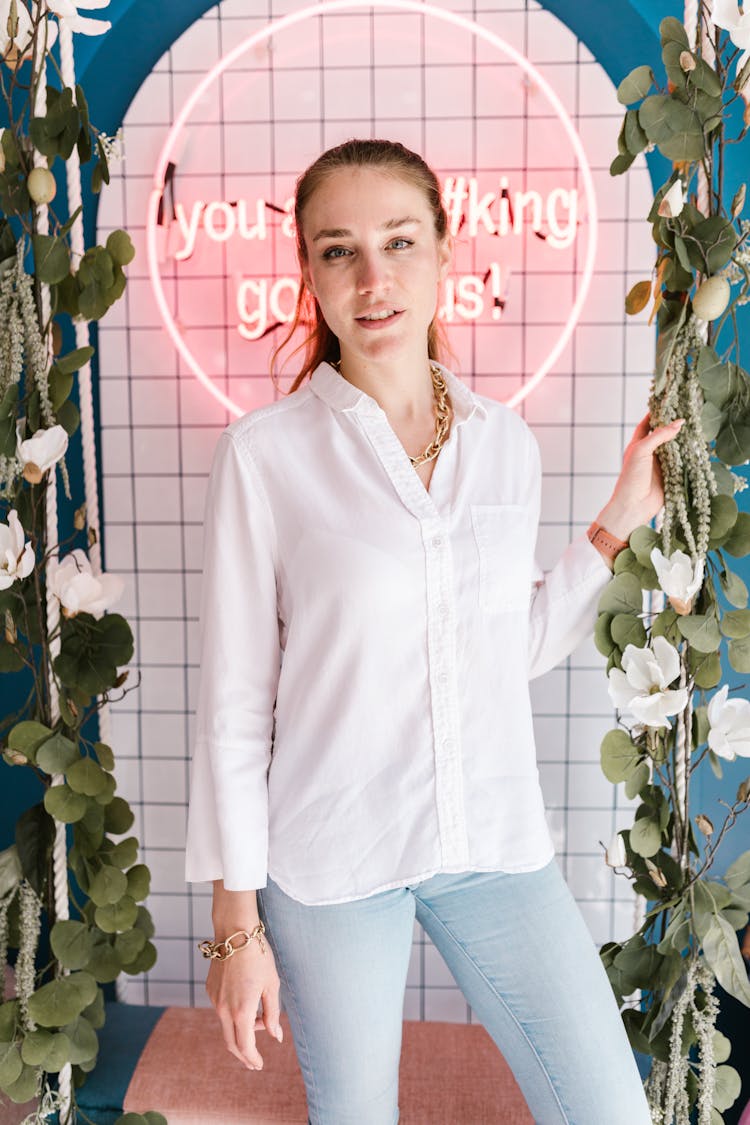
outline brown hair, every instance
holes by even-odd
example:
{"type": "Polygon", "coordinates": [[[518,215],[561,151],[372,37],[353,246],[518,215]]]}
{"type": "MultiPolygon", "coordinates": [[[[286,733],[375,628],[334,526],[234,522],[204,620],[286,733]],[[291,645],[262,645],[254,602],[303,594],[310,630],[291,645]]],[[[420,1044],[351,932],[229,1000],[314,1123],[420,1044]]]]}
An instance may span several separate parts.
{"type": "MultiPolygon", "coordinates": [[[[398,142],[376,139],[352,139],[326,151],[303,172],[296,182],[294,213],[297,257],[300,263],[306,260],[307,252],[302,231],[302,218],[305,207],[316,190],[327,177],[339,169],[349,167],[375,168],[406,180],[424,193],[433,215],[436,237],[441,241],[447,233],[447,216],[443,205],[440,184],[435,174],[421,157],[398,142]]],[[[304,380],[323,361],[334,362],[340,359],[339,341],[324,319],[317,301],[301,279],[293,318],[288,332],[271,355],[271,374],[275,381],[277,359],[288,344],[300,324],[305,323],[311,326],[306,339],[291,352],[289,358],[304,349],[303,364],[288,393],[297,390],[304,380]]],[[[439,360],[451,352],[442,326],[435,316],[428,329],[428,353],[430,359],[439,360]]]]}

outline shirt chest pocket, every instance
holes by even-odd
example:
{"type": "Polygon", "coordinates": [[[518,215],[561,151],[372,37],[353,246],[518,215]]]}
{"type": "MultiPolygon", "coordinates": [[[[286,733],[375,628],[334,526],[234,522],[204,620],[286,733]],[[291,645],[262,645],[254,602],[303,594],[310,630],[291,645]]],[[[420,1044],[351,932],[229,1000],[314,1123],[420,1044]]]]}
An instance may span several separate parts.
{"type": "Polygon", "coordinates": [[[528,509],[521,505],[503,504],[499,505],[471,505],[471,519],[474,541],[478,556],[478,584],[480,609],[489,613],[528,608],[531,594],[531,580],[528,563],[529,547],[528,509]]]}

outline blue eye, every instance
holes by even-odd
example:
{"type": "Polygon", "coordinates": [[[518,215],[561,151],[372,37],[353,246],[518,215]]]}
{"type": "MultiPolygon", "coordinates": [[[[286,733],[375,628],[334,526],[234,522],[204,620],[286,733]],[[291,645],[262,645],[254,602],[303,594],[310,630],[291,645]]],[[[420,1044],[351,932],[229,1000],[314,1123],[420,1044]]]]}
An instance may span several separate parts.
{"type": "Polygon", "coordinates": [[[349,254],[349,250],[343,247],[337,246],[333,246],[326,249],[323,253],[322,257],[325,259],[330,259],[339,258],[348,254],[349,254]]]}
{"type": "Polygon", "coordinates": [[[392,240],[390,244],[391,248],[397,249],[401,249],[406,248],[413,245],[413,241],[403,237],[399,237],[392,240]]]}

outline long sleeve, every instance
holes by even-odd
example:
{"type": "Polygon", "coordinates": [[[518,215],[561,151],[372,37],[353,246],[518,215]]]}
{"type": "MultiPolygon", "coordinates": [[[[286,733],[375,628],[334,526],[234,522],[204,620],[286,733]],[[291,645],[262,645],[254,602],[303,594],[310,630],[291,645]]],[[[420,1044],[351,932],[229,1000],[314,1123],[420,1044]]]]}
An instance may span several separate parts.
{"type": "Polygon", "coordinates": [[[190,882],[223,878],[228,890],[248,890],[266,886],[268,846],[268,805],[267,772],[271,758],[274,708],[281,660],[276,590],[276,536],[272,510],[253,460],[247,431],[236,437],[227,429],[220,436],[211,466],[205,509],[200,624],[200,678],[194,730],[194,747],[187,838],[186,877],[190,882]]]}
{"type": "MultiPolygon", "coordinates": [[[[532,679],[543,674],[565,659],[594,628],[600,595],[612,576],[608,565],[583,532],[572,541],[552,568],[546,572],[534,561],[533,575],[534,585],[529,613],[528,679],[532,679]]],[[[537,440],[529,430],[527,465],[528,502],[536,528],[538,524],[541,502],[541,463],[537,440]]]]}

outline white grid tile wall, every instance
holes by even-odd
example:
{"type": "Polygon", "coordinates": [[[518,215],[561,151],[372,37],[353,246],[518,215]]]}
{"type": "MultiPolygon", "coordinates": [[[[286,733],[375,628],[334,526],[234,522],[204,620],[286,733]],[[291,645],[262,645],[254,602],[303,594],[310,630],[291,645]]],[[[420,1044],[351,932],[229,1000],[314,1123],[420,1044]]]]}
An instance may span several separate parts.
{"type": "MultiPolygon", "coordinates": [[[[125,154],[100,202],[98,238],[122,224],[138,246],[126,293],[100,327],[101,447],[104,501],[103,539],[107,568],[124,576],[127,586],[121,609],[133,626],[137,645],[130,679],[141,685],[112,710],[120,791],[132,802],[153,888],[149,903],[157,928],[158,964],[129,987],[134,1002],[204,1004],[205,966],[194,943],[210,933],[210,887],[184,885],[182,851],[198,656],[197,633],[203,502],[211,453],[220,431],[232,418],[185,368],[160,321],[148,279],[145,250],[145,209],[157,158],[174,115],[207,69],[243,38],[299,5],[297,0],[254,0],[223,0],[182,36],[161,59],[130,106],[123,127],[125,154]]],[[[389,135],[420,150],[439,172],[500,170],[546,192],[560,174],[560,128],[548,105],[517,69],[487,45],[415,13],[353,12],[298,25],[270,50],[263,44],[211,88],[194,111],[180,180],[190,198],[283,198],[300,169],[323,148],[351,135],[389,135]]],[[[644,160],[618,181],[608,176],[621,114],[611,81],[568,28],[531,0],[443,4],[467,15],[499,35],[538,65],[575,122],[592,168],[600,216],[600,240],[593,285],[576,332],[545,381],[519,407],[541,442],[545,480],[538,557],[547,567],[606,501],[632,429],[646,409],[654,338],[644,321],[625,323],[622,298],[632,282],[649,274],[654,250],[645,217],[653,194],[644,160]]],[[[627,823],[626,809],[598,767],[599,741],[612,722],[602,658],[588,641],[563,665],[532,683],[540,773],[559,859],[597,942],[629,933],[634,911],[629,886],[604,866],[600,844],[627,823]]],[[[498,342],[498,327],[489,320],[451,325],[451,339],[465,377],[477,391],[504,399],[531,375],[558,332],[581,268],[578,248],[540,267],[540,249],[526,236],[498,342]]],[[[229,280],[244,266],[225,242],[213,282],[203,274],[207,259],[199,251],[181,267],[176,310],[188,340],[198,324],[203,361],[223,388],[253,407],[277,397],[266,371],[268,346],[249,348],[233,329],[229,280]]],[[[411,1018],[471,1020],[472,1014],[430,942],[416,926],[404,1013],[411,1018]]],[[[290,244],[267,242],[267,273],[293,272],[290,244]]],[[[468,268],[477,269],[482,243],[458,245],[468,268]]]]}

